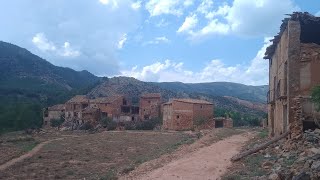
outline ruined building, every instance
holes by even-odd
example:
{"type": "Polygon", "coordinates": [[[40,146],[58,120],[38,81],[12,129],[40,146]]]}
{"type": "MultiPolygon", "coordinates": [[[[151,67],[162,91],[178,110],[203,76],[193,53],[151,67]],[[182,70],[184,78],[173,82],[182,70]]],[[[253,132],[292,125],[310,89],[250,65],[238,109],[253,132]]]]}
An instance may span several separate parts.
{"type": "Polygon", "coordinates": [[[63,118],[64,118],[65,114],[65,105],[63,104],[58,104],[44,109],[43,112],[43,127],[45,127],[46,128],[51,126],[51,120],[57,120],[63,118]]]}
{"type": "Polygon", "coordinates": [[[311,90],[315,86],[320,84],[320,18],[307,13],[294,13],[288,18],[284,19],[280,29],[280,33],[272,40],[273,44],[267,48],[266,53],[264,58],[269,60],[269,81],[268,104],[268,125],[272,136],[281,134],[289,130],[293,131],[295,130],[302,131],[302,128],[312,128],[319,117],[310,99],[311,90]]]}
{"type": "Polygon", "coordinates": [[[143,94],[140,98],[140,111],[139,115],[141,120],[146,120],[157,117],[160,117],[161,109],[161,104],[162,102],[160,93],[149,93],[147,94],[143,94]]]}
{"type": "Polygon", "coordinates": [[[207,128],[214,128],[213,119],[213,113],[214,107],[212,103],[203,100],[191,99],[174,99],[169,102],[164,104],[163,105],[163,128],[170,130],[189,130],[194,128],[194,126],[203,126],[202,128],[206,128],[204,126],[210,126],[207,128]]]}

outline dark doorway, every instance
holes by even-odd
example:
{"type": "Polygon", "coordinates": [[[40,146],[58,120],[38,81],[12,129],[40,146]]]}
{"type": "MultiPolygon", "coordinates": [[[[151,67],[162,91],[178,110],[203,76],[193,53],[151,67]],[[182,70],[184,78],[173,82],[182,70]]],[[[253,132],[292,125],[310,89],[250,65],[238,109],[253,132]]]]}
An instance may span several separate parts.
{"type": "Polygon", "coordinates": [[[215,128],[223,128],[223,121],[215,121],[215,128]]]}

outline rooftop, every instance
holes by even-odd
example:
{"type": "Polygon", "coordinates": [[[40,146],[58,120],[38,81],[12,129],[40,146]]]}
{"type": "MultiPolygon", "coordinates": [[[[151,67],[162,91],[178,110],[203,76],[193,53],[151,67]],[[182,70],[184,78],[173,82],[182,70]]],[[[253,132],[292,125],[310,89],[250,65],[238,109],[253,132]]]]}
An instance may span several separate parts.
{"type": "Polygon", "coordinates": [[[213,105],[213,103],[203,100],[197,99],[174,99],[166,103],[163,104],[165,105],[170,104],[174,101],[189,103],[196,104],[202,104],[213,105]]]}
{"type": "Polygon", "coordinates": [[[65,109],[65,105],[63,104],[59,104],[49,107],[48,108],[49,111],[61,111],[65,109]]]}
{"type": "Polygon", "coordinates": [[[320,24],[320,17],[317,17],[307,12],[295,12],[292,14],[286,14],[291,17],[289,17],[282,20],[282,23],[280,27],[280,32],[269,42],[273,42],[266,50],[265,54],[264,59],[271,59],[275,52],[278,44],[280,41],[282,35],[286,29],[289,21],[299,21],[300,23],[308,28],[313,25],[316,24],[320,24]]]}
{"type": "Polygon", "coordinates": [[[93,103],[111,103],[120,98],[123,98],[123,96],[119,95],[113,95],[115,96],[101,97],[93,99],[90,99],[90,102],[93,103]]]}
{"type": "Polygon", "coordinates": [[[75,96],[68,101],[66,102],[69,103],[88,103],[89,102],[89,98],[88,100],[87,96],[83,95],[77,95],[75,96]]]}
{"type": "Polygon", "coordinates": [[[142,94],[141,97],[144,98],[161,98],[161,93],[145,93],[147,94],[142,94]]]}

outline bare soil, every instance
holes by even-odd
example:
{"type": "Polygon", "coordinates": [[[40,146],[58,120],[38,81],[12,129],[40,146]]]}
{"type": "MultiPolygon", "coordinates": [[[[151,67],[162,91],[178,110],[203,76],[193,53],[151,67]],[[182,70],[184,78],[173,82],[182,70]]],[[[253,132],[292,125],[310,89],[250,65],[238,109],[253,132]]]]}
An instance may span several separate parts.
{"type": "MultiPolygon", "coordinates": [[[[130,174],[132,175],[122,177],[121,179],[140,179],[144,180],[151,179],[182,179],[186,180],[199,179],[210,179],[214,180],[217,179],[221,179],[221,177],[227,170],[232,164],[230,160],[235,154],[237,154],[242,147],[254,134],[248,132],[240,134],[231,136],[210,145],[199,147],[201,148],[195,148],[195,150],[190,152],[186,152],[182,149],[177,152],[183,154],[183,155],[176,159],[175,159],[159,168],[154,169],[150,171],[144,171],[140,169],[145,169],[144,165],[145,166],[151,166],[147,163],[143,164],[130,174]],[[139,171],[139,173],[135,173],[135,171],[139,171]]],[[[219,133],[225,133],[226,129],[219,132],[216,132],[215,136],[219,138],[219,133]]],[[[199,146],[200,144],[195,143],[194,146],[199,146]]],[[[211,139],[206,137],[205,139],[211,139]]]]}
{"type": "MultiPolygon", "coordinates": [[[[131,131],[113,132],[106,131],[94,134],[77,132],[72,133],[68,132],[54,132],[34,136],[33,138],[37,140],[41,144],[28,153],[19,157],[20,153],[16,153],[5,163],[1,163],[3,170],[0,170],[0,179],[91,179],[114,179],[118,174],[122,174],[130,172],[138,165],[146,161],[157,158],[161,155],[172,152],[178,147],[183,144],[193,142],[193,136],[180,132],[165,133],[157,132],[129,132],[131,131]],[[51,141],[58,138],[63,138],[56,141],[51,141]]],[[[6,155],[10,153],[10,147],[7,152],[3,151],[6,155]]]]}

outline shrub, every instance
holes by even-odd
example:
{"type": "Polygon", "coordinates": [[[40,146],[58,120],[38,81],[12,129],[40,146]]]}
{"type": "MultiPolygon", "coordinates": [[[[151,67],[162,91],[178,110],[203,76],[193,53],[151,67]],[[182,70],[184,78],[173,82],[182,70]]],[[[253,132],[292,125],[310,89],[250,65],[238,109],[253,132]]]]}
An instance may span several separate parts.
{"type": "Polygon", "coordinates": [[[107,130],[112,131],[110,130],[115,130],[117,127],[117,123],[113,121],[112,121],[108,124],[107,129],[107,130]]]}
{"type": "Polygon", "coordinates": [[[161,125],[162,123],[162,118],[160,117],[158,118],[153,118],[149,120],[141,121],[143,122],[138,122],[136,125],[136,130],[153,130],[157,125],[161,125]]]}
{"type": "Polygon", "coordinates": [[[107,128],[107,130],[115,130],[117,127],[117,123],[112,120],[111,118],[107,117],[106,117],[102,119],[101,122],[102,126],[105,128],[107,128]]]}
{"type": "Polygon", "coordinates": [[[312,95],[311,93],[312,101],[315,103],[317,111],[320,111],[320,85],[315,87],[312,89],[312,95]]]}
{"type": "Polygon", "coordinates": [[[124,125],[125,130],[136,130],[136,126],[134,122],[125,122],[124,125]]]}
{"type": "Polygon", "coordinates": [[[93,125],[89,122],[85,122],[80,128],[80,130],[90,130],[94,129],[93,125]]]}

